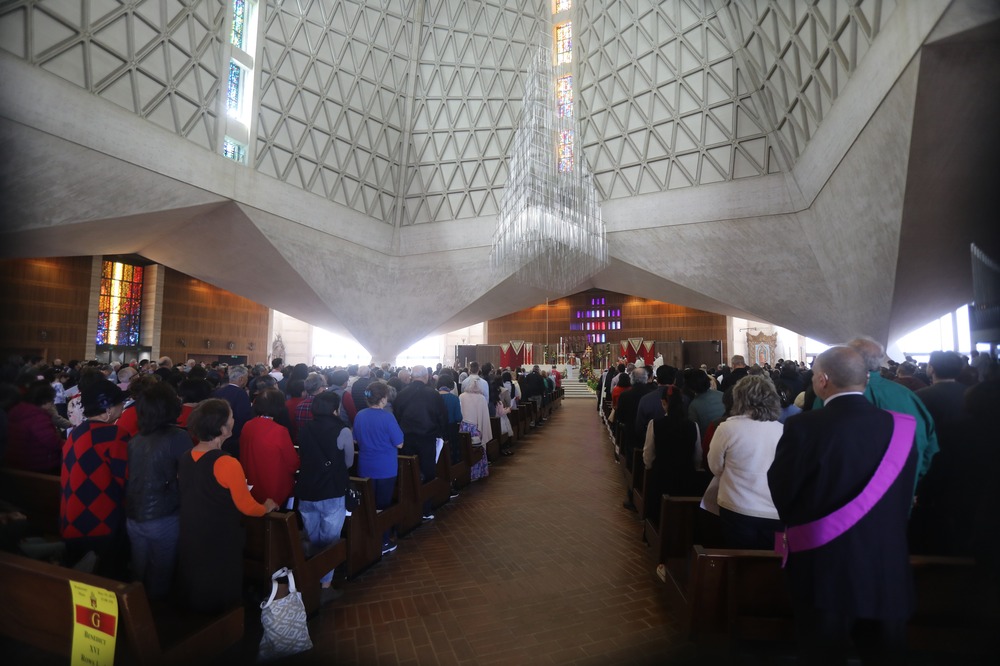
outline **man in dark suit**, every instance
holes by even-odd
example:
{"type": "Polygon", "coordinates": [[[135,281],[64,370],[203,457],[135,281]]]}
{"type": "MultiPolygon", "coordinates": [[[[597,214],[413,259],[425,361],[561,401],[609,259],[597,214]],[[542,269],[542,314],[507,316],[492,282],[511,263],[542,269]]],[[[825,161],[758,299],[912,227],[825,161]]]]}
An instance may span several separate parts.
{"type": "MultiPolygon", "coordinates": [[[[914,592],[908,556],[907,525],[917,461],[917,448],[910,442],[905,464],[882,498],[847,531],[826,544],[810,550],[792,551],[788,557],[787,570],[803,663],[845,663],[847,647],[852,636],[860,653],[890,662],[904,657],[906,621],[914,609],[914,592]]],[[[824,402],[824,408],[789,417],[767,476],[773,501],[785,526],[799,526],[822,518],[851,502],[872,478],[888,447],[894,428],[893,415],[870,404],[863,395],[868,371],[863,357],[850,347],[833,347],[819,356],[813,368],[813,388],[824,402]]]]}
{"type": "MultiPolygon", "coordinates": [[[[410,383],[399,392],[393,406],[393,413],[404,435],[403,454],[418,456],[422,483],[428,483],[436,479],[436,438],[445,439],[448,422],[447,407],[443,397],[433,388],[427,385],[428,373],[426,366],[417,365],[412,368],[410,383]]],[[[427,499],[423,507],[423,520],[434,520],[431,500],[427,499]]]]}
{"type": "Polygon", "coordinates": [[[222,445],[223,450],[238,458],[239,454],[239,439],[243,426],[253,417],[252,406],[246,388],[248,380],[248,369],[242,365],[236,365],[228,368],[228,384],[217,389],[213,392],[213,397],[226,400],[232,408],[234,423],[232,434],[222,445]]]}
{"type": "MultiPolygon", "coordinates": [[[[644,366],[633,369],[630,375],[631,381],[631,388],[624,391],[618,396],[618,403],[615,413],[615,419],[619,426],[621,434],[621,452],[627,468],[631,469],[633,464],[633,452],[636,447],[642,448],[645,433],[637,433],[635,429],[639,403],[643,396],[657,390],[657,385],[648,382],[649,376],[644,366]]],[[[632,488],[630,486],[627,490],[627,497],[622,506],[631,510],[635,510],[632,488]]]]}

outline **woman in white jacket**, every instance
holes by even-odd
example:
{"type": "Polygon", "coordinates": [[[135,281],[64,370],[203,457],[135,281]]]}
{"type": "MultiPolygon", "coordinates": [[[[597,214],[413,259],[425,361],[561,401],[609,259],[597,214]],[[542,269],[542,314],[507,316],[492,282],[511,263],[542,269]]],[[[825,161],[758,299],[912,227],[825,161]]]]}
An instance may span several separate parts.
{"type": "Polygon", "coordinates": [[[774,458],[775,449],[783,431],[783,425],[778,421],[781,411],[780,399],[772,382],[763,375],[750,375],[739,380],[732,389],[733,404],[732,415],[718,426],[712,439],[708,454],[708,463],[713,474],[719,478],[718,502],[727,548],[774,549],[774,533],[783,529],[772,501],[767,478],[767,472],[774,458]]]}

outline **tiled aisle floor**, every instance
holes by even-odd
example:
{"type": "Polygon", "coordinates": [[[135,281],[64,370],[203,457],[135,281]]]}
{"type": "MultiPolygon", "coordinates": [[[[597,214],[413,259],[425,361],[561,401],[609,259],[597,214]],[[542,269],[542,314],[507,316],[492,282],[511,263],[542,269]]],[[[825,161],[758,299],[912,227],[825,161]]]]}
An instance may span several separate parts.
{"type": "Polygon", "coordinates": [[[307,660],[343,664],[658,664],[690,660],[694,654],[679,633],[679,610],[669,607],[634,514],[622,508],[623,483],[619,467],[613,463],[608,437],[591,400],[566,400],[552,418],[516,445],[516,454],[493,465],[489,478],[471,485],[460,497],[436,511],[437,518],[399,541],[399,549],[364,574],[345,583],[345,595],[310,622],[315,647],[307,660]]]}

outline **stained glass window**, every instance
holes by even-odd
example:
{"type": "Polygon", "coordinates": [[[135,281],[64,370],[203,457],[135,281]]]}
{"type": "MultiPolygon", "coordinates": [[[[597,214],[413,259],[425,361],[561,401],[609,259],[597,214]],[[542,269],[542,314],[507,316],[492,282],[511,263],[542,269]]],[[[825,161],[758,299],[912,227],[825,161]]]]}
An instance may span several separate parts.
{"type": "Polygon", "coordinates": [[[233,0],[234,15],[231,34],[231,44],[241,49],[245,50],[246,32],[249,15],[249,8],[246,0],[233,0]]]}
{"type": "Polygon", "coordinates": [[[241,163],[246,163],[246,146],[237,142],[227,136],[224,141],[223,150],[223,155],[232,160],[241,163]]]}
{"type": "Polygon", "coordinates": [[[573,118],[573,80],[572,75],[565,75],[557,78],[557,105],[559,117],[573,118]]]}
{"type": "Polygon", "coordinates": [[[103,261],[102,270],[96,343],[100,345],[115,345],[138,346],[140,342],[140,319],[143,282],[143,268],[119,262],[103,261]]]}
{"type": "Polygon", "coordinates": [[[574,147],[573,145],[574,139],[572,130],[562,130],[559,132],[558,155],[558,171],[561,173],[566,173],[573,170],[574,158],[574,147]]]}
{"type": "Polygon", "coordinates": [[[566,22],[555,27],[556,59],[556,65],[564,64],[572,62],[572,22],[566,22]]]}
{"type": "Polygon", "coordinates": [[[231,61],[228,80],[227,103],[227,111],[229,115],[235,117],[239,115],[240,111],[240,100],[242,93],[242,78],[243,70],[235,61],[231,61]]]}
{"type": "Polygon", "coordinates": [[[553,13],[557,13],[569,10],[572,6],[572,0],[553,0],[553,13]]]}

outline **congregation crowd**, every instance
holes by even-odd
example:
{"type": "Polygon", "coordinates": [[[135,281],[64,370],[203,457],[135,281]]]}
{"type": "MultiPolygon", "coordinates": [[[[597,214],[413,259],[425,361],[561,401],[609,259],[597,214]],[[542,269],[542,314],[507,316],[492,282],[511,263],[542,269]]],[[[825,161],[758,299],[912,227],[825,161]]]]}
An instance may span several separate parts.
{"type": "MultiPolygon", "coordinates": [[[[678,369],[665,364],[619,364],[602,375],[598,389],[598,411],[610,401],[612,409],[608,419],[616,444],[616,457],[624,466],[642,465],[647,498],[664,495],[702,497],[702,508],[717,514],[727,548],[777,550],[785,559],[800,638],[810,663],[841,663],[850,636],[892,663],[903,653],[906,620],[914,610],[913,585],[908,559],[911,554],[975,557],[995,581],[1000,570],[1000,544],[995,526],[1000,497],[993,479],[1000,460],[993,418],[1000,403],[1000,368],[990,354],[974,352],[969,358],[952,351],[933,351],[926,363],[890,361],[876,340],[860,337],[820,354],[811,367],[780,359],[774,366],[748,365],[742,356],[732,356],[731,365],[678,369]]],[[[658,522],[658,501],[645,507],[655,526],[658,522]]],[[[631,486],[623,506],[636,510],[631,486]]]]}
{"type": "MultiPolygon", "coordinates": [[[[298,511],[312,550],[340,540],[347,512],[346,498],[350,474],[373,479],[377,509],[390,506],[396,485],[398,453],[417,455],[422,483],[435,479],[438,455],[459,459],[461,433],[469,433],[473,446],[472,481],[489,476],[485,444],[493,438],[491,418],[499,419],[503,433],[513,433],[508,415],[522,400],[545,406],[559,387],[562,375],[556,370],[495,368],[473,362],[467,368],[373,365],[327,368],[285,365],[281,359],[251,367],[191,361],[176,366],[168,356],[155,362],[141,361],[125,365],[12,358],[0,369],[0,460],[9,468],[60,476],[60,548],[23,538],[31,519],[0,499],[0,548],[44,558],[120,580],[142,580],[150,599],[167,599],[195,612],[216,613],[242,601],[242,516],[260,516],[278,509],[298,511]]],[[[323,604],[338,598],[331,571],[321,578],[323,604]]],[[[398,548],[392,527],[381,536],[383,556],[398,548]]],[[[430,501],[423,508],[423,520],[434,520],[430,501]]],[[[500,453],[514,455],[508,444],[500,453]]]]}

